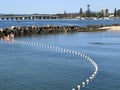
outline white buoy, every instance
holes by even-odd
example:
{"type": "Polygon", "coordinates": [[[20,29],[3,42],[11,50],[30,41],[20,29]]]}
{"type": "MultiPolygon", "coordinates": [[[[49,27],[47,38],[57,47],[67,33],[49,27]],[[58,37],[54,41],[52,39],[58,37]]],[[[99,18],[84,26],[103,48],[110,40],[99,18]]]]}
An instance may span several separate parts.
{"type": "Polygon", "coordinates": [[[41,47],[43,47],[44,46],[42,42],[41,47]]]}
{"type": "Polygon", "coordinates": [[[34,47],[36,44],[34,41],[33,43],[34,47]]]}
{"type": "Polygon", "coordinates": [[[59,48],[55,46],[55,50],[57,50],[59,48]]]}
{"type": "Polygon", "coordinates": [[[91,58],[87,57],[87,61],[88,60],[91,58]]]}
{"type": "Polygon", "coordinates": [[[78,52],[77,54],[79,57],[80,53],[80,52],[78,52]]]}
{"type": "Polygon", "coordinates": [[[33,45],[34,47],[34,43],[33,41],[33,45]]]}
{"type": "Polygon", "coordinates": [[[80,87],[82,86],[79,85],[77,86],[78,90],[80,90],[80,87]]]}
{"type": "Polygon", "coordinates": [[[34,45],[33,41],[32,44],[33,45],[34,45]]]}
{"type": "Polygon", "coordinates": [[[74,54],[74,51],[72,51],[72,54],[74,54]]]}
{"type": "Polygon", "coordinates": [[[93,73],[92,76],[93,80],[95,76],[93,73]]]}
{"type": "Polygon", "coordinates": [[[69,51],[67,48],[66,52],[68,53],[69,51]]]}
{"type": "Polygon", "coordinates": [[[85,87],[85,82],[82,82],[82,87],[85,87]]]}
{"type": "Polygon", "coordinates": [[[66,49],[63,49],[63,52],[66,52],[66,49]]]}
{"type": "Polygon", "coordinates": [[[33,45],[34,45],[33,41],[32,44],[33,45]]]}
{"type": "Polygon", "coordinates": [[[63,52],[63,51],[62,47],[60,51],[63,52]]]}
{"type": "Polygon", "coordinates": [[[82,52],[80,56],[82,57],[83,56],[82,52]]]}
{"type": "Polygon", "coordinates": [[[46,44],[46,48],[49,48],[49,45],[46,44]]]}
{"type": "Polygon", "coordinates": [[[97,72],[97,71],[95,71],[94,73],[96,76],[97,72]]]}
{"type": "Polygon", "coordinates": [[[86,81],[87,85],[89,83],[89,79],[87,79],[86,81]]]}
{"type": "Polygon", "coordinates": [[[90,81],[92,81],[92,79],[94,78],[90,77],[90,81]]]}
{"type": "Polygon", "coordinates": [[[69,50],[69,54],[70,53],[73,51],[69,50]]]}
{"type": "Polygon", "coordinates": [[[75,52],[75,55],[79,54],[77,53],[79,52],[75,52]]]}
{"type": "Polygon", "coordinates": [[[74,88],[71,90],[76,90],[74,88]]]}
{"type": "Polygon", "coordinates": [[[39,43],[35,44],[38,46],[39,46],[39,43]]]}
{"type": "Polygon", "coordinates": [[[47,45],[45,43],[44,45],[45,49],[47,45]]]}
{"type": "Polygon", "coordinates": [[[58,51],[60,51],[60,47],[58,47],[58,51]]]}
{"type": "Polygon", "coordinates": [[[48,47],[51,49],[52,49],[52,46],[48,47]]]}

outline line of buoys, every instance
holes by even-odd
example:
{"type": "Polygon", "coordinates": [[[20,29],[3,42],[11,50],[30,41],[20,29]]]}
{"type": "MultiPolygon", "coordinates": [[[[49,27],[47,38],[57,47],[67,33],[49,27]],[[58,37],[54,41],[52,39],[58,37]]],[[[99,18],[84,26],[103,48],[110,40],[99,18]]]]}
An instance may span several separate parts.
{"type": "MultiPolygon", "coordinates": [[[[93,81],[93,80],[98,72],[98,66],[94,61],[94,60],[89,57],[85,55],[80,52],[75,51],[67,49],[62,48],[55,46],[50,45],[42,43],[35,42],[25,41],[16,41],[16,42],[30,45],[36,46],[40,46],[41,47],[50,49],[61,52],[73,54],[79,56],[88,61],[95,67],[95,70],[91,76],[85,80],[86,81],[80,82],[82,83],[77,86],[77,90],[79,90],[83,87],[84,87],[92,81],[93,81]]],[[[74,88],[71,90],[75,90],[75,88],[74,88]]]]}

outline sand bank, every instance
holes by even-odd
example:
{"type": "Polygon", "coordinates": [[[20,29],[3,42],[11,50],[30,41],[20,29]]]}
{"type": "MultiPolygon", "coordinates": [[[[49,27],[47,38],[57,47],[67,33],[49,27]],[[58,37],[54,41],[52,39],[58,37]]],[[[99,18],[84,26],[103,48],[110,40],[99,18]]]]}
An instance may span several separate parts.
{"type": "Polygon", "coordinates": [[[105,26],[107,27],[98,28],[101,29],[105,29],[109,31],[120,31],[120,26],[105,26]]]}

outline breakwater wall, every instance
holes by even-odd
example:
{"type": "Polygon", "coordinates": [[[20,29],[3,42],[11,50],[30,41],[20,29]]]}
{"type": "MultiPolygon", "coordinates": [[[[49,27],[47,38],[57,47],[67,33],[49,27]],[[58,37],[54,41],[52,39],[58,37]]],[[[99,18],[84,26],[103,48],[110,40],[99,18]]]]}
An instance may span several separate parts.
{"type": "Polygon", "coordinates": [[[83,54],[83,53],[72,50],[59,47],[51,45],[50,45],[43,43],[34,42],[28,41],[21,41],[15,40],[15,43],[20,43],[21,44],[34,46],[39,47],[45,48],[59,52],[72,54],[77,56],[81,58],[82,58],[90,63],[91,63],[91,64],[95,69],[93,73],[91,74],[93,75],[91,75],[82,82],[78,83],[78,85],[77,85],[73,88],[70,90],[81,90],[81,89],[86,87],[89,83],[93,81],[96,76],[98,72],[98,66],[94,60],[86,55],[83,54]]]}
{"type": "Polygon", "coordinates": [[[95,25],[81,26],[48,26],[50,25],[42,26],[38,26],[32,25],[34,26],[14,26],[6,28],[1,28],[0,31],[0,37],[9,35],[10,34],[14,34],[15,36],[24,35],[38,34],[42,34],[57,33],[66,33],[69,32],[67,33],[72,32],[86,32],[99,31],[103,31],[100,29],[98,29],[104,26],[102,25],[95,25]]]}
{"type": "Polygon", "coordinates": [[[13,26],[5,28],[0,28],[0,37],[4,36],[8,36],[10,34],[14,34],[14,36],[26,35],[39,34],[43,34],[58,33],[65,33],[80,32],[88,32],[101,31],[105,31],[108,29],[100,29],[101,27],[112,26],[120,26],[120,24],[115,24],[105,25],[99,24],[101,25],[94,25],[80,26],[52,26],[48,25],[42,26],[34,26],[36,25],[30,26],[13,26]]]}

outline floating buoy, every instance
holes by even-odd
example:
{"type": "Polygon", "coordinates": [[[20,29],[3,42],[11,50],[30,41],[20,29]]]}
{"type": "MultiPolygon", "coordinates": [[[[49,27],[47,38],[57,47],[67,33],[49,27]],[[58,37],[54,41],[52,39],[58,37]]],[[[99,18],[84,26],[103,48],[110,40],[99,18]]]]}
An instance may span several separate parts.
{"type": "Polygon", "coordinates": [[[75,52],[75,55],[79,54],[77,53],[79,52],[75,52]]]}
{"type": "Polygon", "coordinates": [[[59,48],[55,46],[55,50],[57,51],[58,49],[59,48]]]}
{"type": "Polygon", "coordinates": [[[92,79],[94,78],[90,77],[90,81],[92,81],[92,79]]]}
{"type": "Polygon", "coordinates": [[[89,79],[87,79],[86,81],[87,85],[89,83],[89,79]]]}
{"type": "Polygon", "coordinates": [[[77,55],[79,56],[80,54],[78,51],[77,55]]]}
{"type": "Polygon", "coordinates": [[[74,88],[71,90],[76,90],[74,88]]]}
{"type": "Polygon", "coordinates": [[[83,57],[83,54],[81,52],[81,57],[83,57]]]}
{"type": "Polygon", "coordinates": [[[66,52],[68,53],[69,51],[67,48],[66,52]]]}
{"type": "Polygon", "coordinates": [[[62,47],[60,51],[62,52],[63,51],[62,47]]]}
{"type": "Polygon", "coordinates": [[[39,46],[39,43],[35,44],[38,46],[39,46]]]}
{"type": "Polygon", "coordinates": [[[80,90],[80,87],[82,86],[79,85],[77,86],[78,90],[80,90]]]}
{"type": "Polygon", "coordinates": [[[85,82],[82,82],[82,87],[85,87],[85,82]]]}
{"type": "Polygon", "coordinates": [[[74,54],[74,51],[72,51],[72,54],[74,54]]]}
{"type": "Polygon", "coordinates": [[[96,75],[97,73],[95,70],[94,74],[96,75]]]}
{"type": "Polygon", "coordinates": [[[96,77],[94,76],[96,75],[92,74],[92,78],[96,77]]]}
{"type": "Polygon", "coordinates": [[[63,52],[66,52],[66,49],[63,49],[63,52]]]}
{"type": "Polygon", "coordinates": [[[69,50],[69,54],[70,53],[73,51],[69,50]]]}

